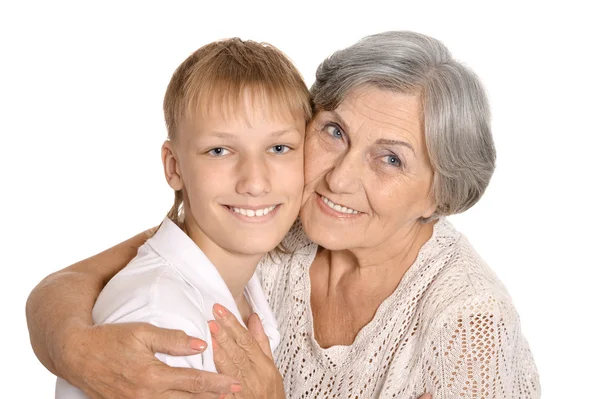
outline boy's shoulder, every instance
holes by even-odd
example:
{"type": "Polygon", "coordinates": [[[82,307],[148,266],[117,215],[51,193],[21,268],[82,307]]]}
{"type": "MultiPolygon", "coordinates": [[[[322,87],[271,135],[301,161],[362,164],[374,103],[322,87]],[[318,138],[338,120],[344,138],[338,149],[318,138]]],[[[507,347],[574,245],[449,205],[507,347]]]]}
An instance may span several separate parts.
{"type": "Polygon", "coordinates": [[[93,318],[95,323],[112,323],[122,321],[125,316],[130,321],[151,321],[150,318],[162,318],[177,315],[194,320],[203,317],[201,298],[179,273],[146,242],[139,249],[135,258],[109,281],[100,294],[93,310],[93,318]]]}

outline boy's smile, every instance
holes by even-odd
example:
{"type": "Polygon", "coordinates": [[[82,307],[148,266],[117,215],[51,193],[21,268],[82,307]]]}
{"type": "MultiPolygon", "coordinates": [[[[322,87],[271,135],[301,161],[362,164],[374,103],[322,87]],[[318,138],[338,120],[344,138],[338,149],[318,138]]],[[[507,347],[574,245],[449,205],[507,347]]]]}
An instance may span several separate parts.
{"type": "Polygon", "coordinates": [[[232,212],[234,216],[239,218],[243,221],[254,222],[261,222],[269,220],[274,217],[275,214],[281,204],[274,204],[276,205],[264,206],[260,206],[250,207],[246,206],[224,205],[226,208],[232,212]]]}

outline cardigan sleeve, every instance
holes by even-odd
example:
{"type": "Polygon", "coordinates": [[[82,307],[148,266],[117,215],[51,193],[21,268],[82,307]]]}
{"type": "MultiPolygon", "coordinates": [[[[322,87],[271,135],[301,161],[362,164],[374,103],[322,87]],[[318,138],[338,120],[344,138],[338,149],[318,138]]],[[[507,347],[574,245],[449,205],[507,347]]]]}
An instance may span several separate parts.
{"type": "Polygon", "coordinates": [[[535,365],[525,362],[532,356],[525,356],[529,348],[523,346],[518,315],[510,299],[502,295],[497,295],[493,292],[483,292],[468,295],[441,313],[432,327],[432,335],[424,347],[423,374],[426,384],[436,399],[462,398],[493,399],[508,398],[531,399],[540,397],[540,392],[535,365]]]}

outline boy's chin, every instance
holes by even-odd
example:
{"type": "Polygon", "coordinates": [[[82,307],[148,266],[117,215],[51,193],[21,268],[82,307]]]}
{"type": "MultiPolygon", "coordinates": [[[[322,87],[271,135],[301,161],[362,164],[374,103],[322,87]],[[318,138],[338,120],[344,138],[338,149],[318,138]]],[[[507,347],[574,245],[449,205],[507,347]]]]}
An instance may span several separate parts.
{"type": "Polygon", "coordinates": [[[232,234],[225,235],[215,238],[213,242],[218,246],[230,253],[246,256],[261,256],[266,254],[276,248],[284,238],[285,234],[275,234],[275,232],[269,232],[272,234],[265,236],[264,231],[262,235],[256,234],[248,235],[247,233],[239,234],[241,232],[235,232],[232,234]]]}
{"type": "Polygon", "coordinates": [[[234,252],[244,255],[251,256],[255,255],[260,256],[264,255],[275,249],[281,241],[281,240],[275,242],[270,241],[268,242],[254,242],[246,243],[246,245],[240,246],[236,248],[232,248],[234,252]]]}

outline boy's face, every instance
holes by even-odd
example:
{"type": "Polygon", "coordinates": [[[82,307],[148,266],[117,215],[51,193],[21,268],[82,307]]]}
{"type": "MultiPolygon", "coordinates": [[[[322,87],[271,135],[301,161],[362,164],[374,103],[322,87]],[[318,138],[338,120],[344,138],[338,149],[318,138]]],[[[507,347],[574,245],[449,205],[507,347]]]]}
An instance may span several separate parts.
{"type": "Polygon", "coordinates": [[[244,109],[229,118],[217,116],[205,116],[181,125],[175,142],[166,142],[163,148],[163,160],[167,180],[174,190],[183,189],[186,220],[185,224],[189,234],[204,250],[217,246],[232,254],[261,255],[276,247],[289,229],[298,215],[304,183],[303,172],[303,151],[305,124],[301,118],[280,116],[260,101],[257,105],[247,98],[243,104],[244,109]]]}

